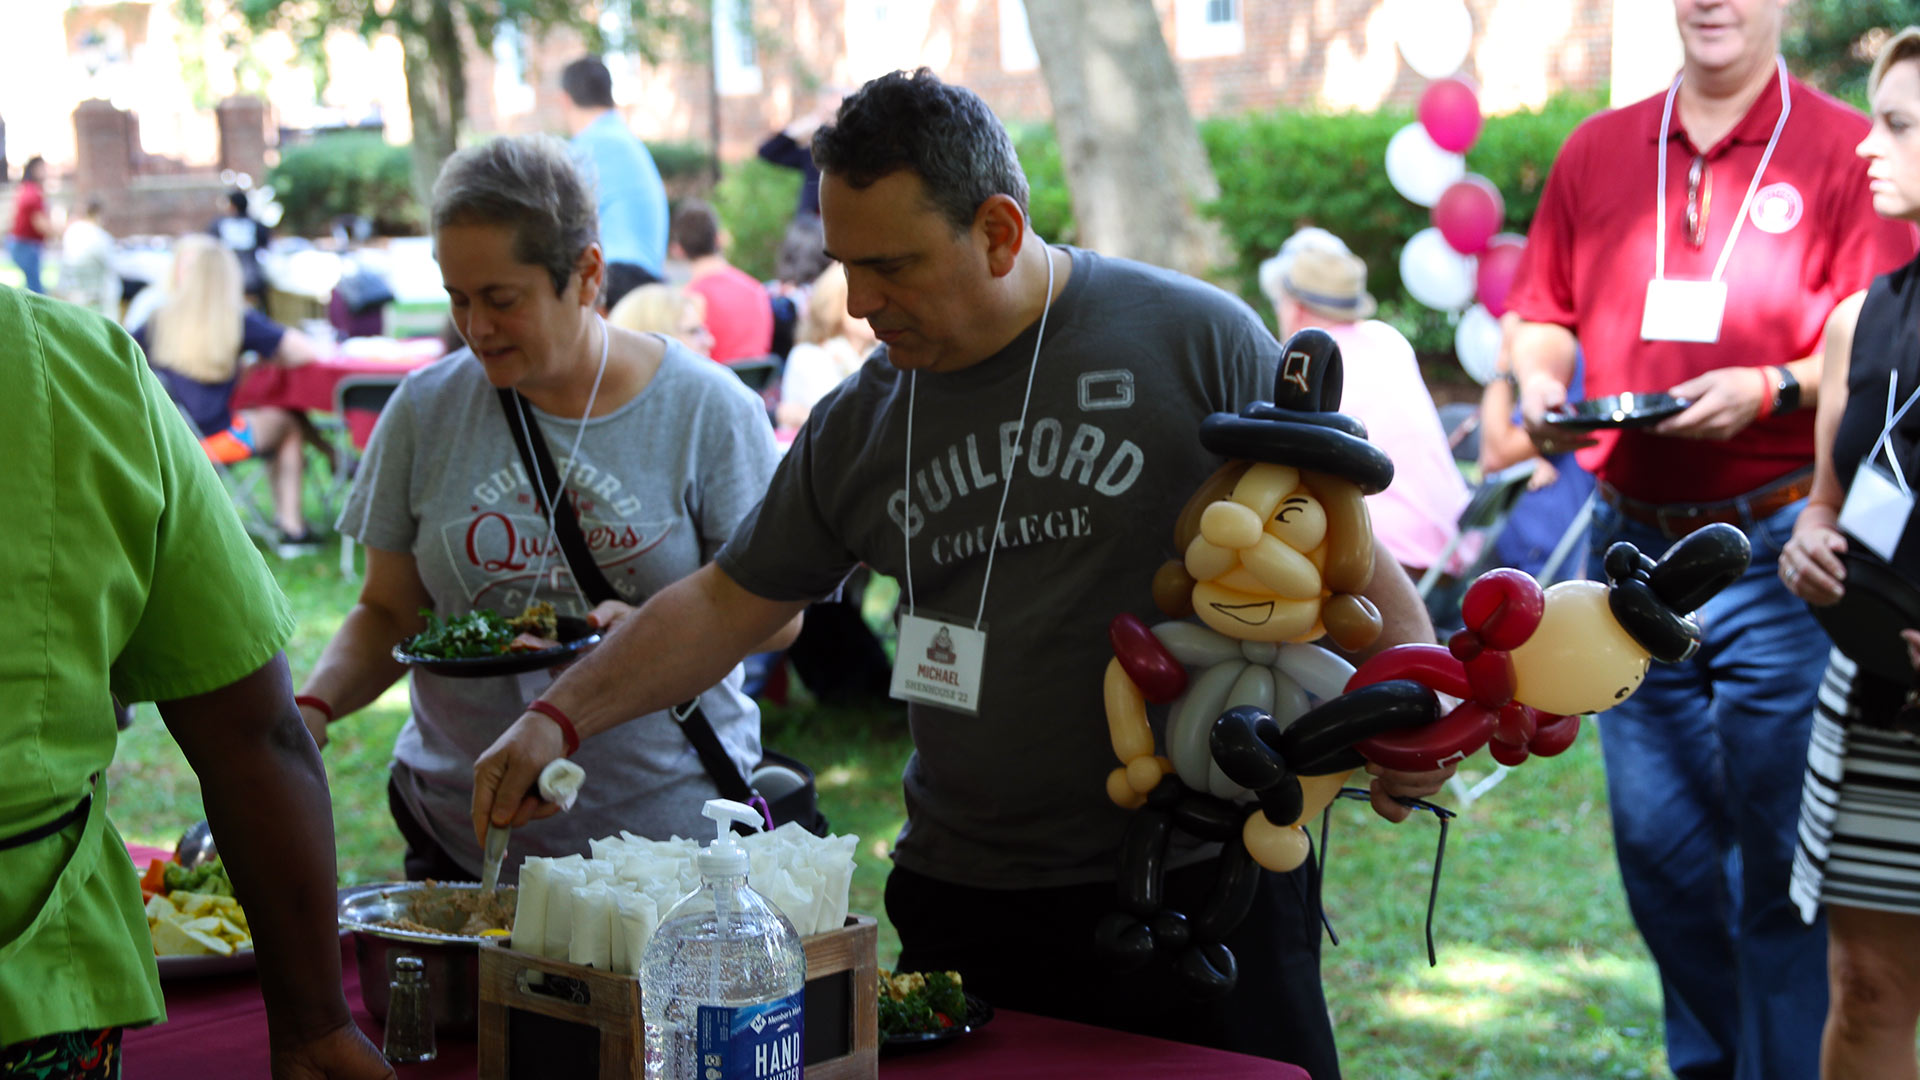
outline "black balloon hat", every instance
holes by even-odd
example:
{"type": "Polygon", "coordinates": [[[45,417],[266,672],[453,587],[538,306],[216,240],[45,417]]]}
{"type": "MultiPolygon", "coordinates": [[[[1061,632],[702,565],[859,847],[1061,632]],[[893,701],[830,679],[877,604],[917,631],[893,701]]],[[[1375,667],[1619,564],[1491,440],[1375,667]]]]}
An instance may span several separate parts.
{"type": "Polygon", "coordinates": [[[1384,491],[1393,479],[1394,465],[1382,450],[1368,442],[1364,424],[1338,411],[1343,385],[1343,366],[1337,342],[1323,330],[1309,328],[1294,334],[1285,341],[1272,402],[1255,402],[1235,413],[1214,413],[1203,420],[1200,431],[1203,447],[1229,458],[1287,465],[1338,476],[1354,483],[1364,495],[1384,491]]]}
{"type": "Polygon", "coordinates": [[[1610,611],[1619,623],[1651,656],[1666,663],[1688,659],[1698,646],[1701,630],[1690,614],[1746,572],[1750,559],[1750,544],[1740,529],[1718,522],[1695,531],[1674,545],[1656,564],[1630,543],[1618,542],[1608,548],[1603,565],[1610,584],[1608,598],[1610,611]]]}

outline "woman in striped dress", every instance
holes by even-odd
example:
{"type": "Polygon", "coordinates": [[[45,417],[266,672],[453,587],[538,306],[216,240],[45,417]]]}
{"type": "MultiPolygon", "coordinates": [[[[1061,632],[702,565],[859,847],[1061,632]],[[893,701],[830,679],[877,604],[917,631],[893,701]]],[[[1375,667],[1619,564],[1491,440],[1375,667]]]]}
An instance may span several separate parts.
{"type": "MultiPolygon", "coordinates": [[[[1909,683],[1889,681],[1835,650],[1820,689],[1810,748],[1791,895],[1810,922],[1824,903],[1828,914],[1830,1003],[1821,1051],[1824,1078],[1915,1078],[1915,1037],[1920,1008],[1920,691],[1920,629],[1902,631],[1917,675],[1909,683]]],[[[1920,408],[1899,410],[1920,391],[1920,258],[1840,304],[1828,322],[1818,416],[1815,486],[1778,565],[1792,592],[1816,606],[1839,603],[1845,587],[1838,517],[1856,475],[1871,467],[1901,477],[1920,477],[1920,408]]],[[[1873,126],[1857,152],[1868,160],[1874,208],[1883,217],[1920,222],[1920,26],[1893,37],[1876,61],[1870,81],[1873,126]]],[[[1909,579],[1920,578],[1920,530],[1910,528],[1893,552],[1893,564],[1909,579]]]]}

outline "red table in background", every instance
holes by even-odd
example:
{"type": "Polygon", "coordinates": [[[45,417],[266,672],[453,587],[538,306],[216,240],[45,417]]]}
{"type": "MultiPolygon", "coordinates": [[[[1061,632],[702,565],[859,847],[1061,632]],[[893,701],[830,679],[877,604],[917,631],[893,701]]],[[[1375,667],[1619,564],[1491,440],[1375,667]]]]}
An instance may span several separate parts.
{"type": "MultiPolygon", "coordinates": [[[[1033,1079],[1098,1077],[1102,1080],[1162,1080],[1169,1077],[1203,1077],[1209,1080],[1310,1080],[1307,1073],[1292,1065],[1001,1009],[981,1030],[938,1048],[882,1059],[879,1073],[887,1080],[1033,1079]]],[[[266,1021],[256,977],[249,973],[165,982],[168,1022],[151,1028],[128,1031],[124,1039],[125,1075],[131,1080],[206,1080],[208,1076],[265,1077],[268,1069],[266,1021]]],[[[470,1041],[441,1040],[435,1062],[397,1068],[400,1080],[475,1077],[477,1045],[470,1041]]],[[[358,974],[349,939],[342,939],[343,990],[357,1024],[378,1047],[383,1029],[361,1003],[358,974]]],[[[128,845],[137,867],[170,854],[164,850],[128,845]]]]}
{"type": "MultiPolygon", "coordinates": [[[[335,407],[335,390],[343,379],[357,375],[404,375],[442,357],[444,347],[437,339],[425,338],[394,342],[390,350],[381,357],[338,355],[295,367],[259,363],[248,370],[236,388],[232,402],[234,409],[274,406],[296,411],[331,413],[335,407]]],[[[356,447],[363,447],[372,427],[372,418],[349,418],[349,429],[356,447]]]]}

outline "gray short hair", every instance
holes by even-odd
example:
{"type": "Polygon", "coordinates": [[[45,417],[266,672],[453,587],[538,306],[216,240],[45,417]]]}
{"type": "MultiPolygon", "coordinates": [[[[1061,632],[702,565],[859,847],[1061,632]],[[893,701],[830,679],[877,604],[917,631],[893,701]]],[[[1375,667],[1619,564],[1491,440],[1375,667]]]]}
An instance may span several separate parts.
{"type": "Polygon", "coordinates": [[[957,230],[970,228],[979,207],[996,193],[1010,196],[1027,214],[1029,189],[1011,139],[1002,124],[981,98],[968,89],[944,83],[928,69],[921,68],[910,75],[900,70],[874,79],[844,101],[832,123],[821,127],[814,136],[811,153],[820,172],[838,177],[856,189],[864,189],[885,176],[905,169],[919,176],[928,199],[957,230]]]}
{"type": "Polygon", "coordinates": [[[574,163],[565,144],[548,135],[501,136],[455,153],[443,166],[432,192],[431,227],[436,234],[447,225],[501,225],[514,229],[514,257],[547,270],[557,295],[563,292],[586,249],[599,238],[595,194],[574,163]]]}

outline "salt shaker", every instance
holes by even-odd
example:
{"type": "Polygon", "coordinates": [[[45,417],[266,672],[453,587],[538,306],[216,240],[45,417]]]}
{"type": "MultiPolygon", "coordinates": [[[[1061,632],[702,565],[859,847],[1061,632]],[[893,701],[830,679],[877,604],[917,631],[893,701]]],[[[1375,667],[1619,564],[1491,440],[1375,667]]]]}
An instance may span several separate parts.
{"type": "Polygon", "coordinates": [[[383,1045],[384,1056],[394,1064],[432,1061],[436,1056],[434,1021],[423,959],[416,956],[402,955],[394,959],[383,1045]]]}

